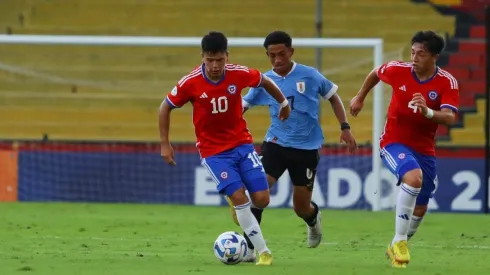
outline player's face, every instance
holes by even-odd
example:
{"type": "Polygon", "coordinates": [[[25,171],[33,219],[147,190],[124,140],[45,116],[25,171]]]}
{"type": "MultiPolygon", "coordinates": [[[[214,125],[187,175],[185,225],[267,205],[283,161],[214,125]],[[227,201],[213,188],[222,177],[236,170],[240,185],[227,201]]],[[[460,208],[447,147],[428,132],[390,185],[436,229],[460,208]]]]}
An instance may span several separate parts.
{"type": "Polygon", "coordinates": [[[412,45],[411,54],[411,60],[413,64],[414,71],[418,73],[421,73],[426,72],[432,69],[435,65],[436,59],[437,59],[437,55],[433,55],[429,52],[427,50],[423,44],[421,43],[415,43],[412,45]]]}
{"type": "Polygon", "coordinates": [[[227,64],[228,58],[228,53],[226,52],[221,52],[213,53],[209,52],[205,52],[203,53],[202,54],[202,62],[203,62],[205,66],[206,74],[210,77],[215,78],[219,78],[222,76],[224,69],[226,62],[227,64]]]}
{"type": "Polygon", "coordinates": [[[266,52],[274,69],[278,73],[288,73],[291,68],[291,59],[295,49],[287,47],[283,44],[277,44],[275,45],[269,45],[266,52]]]}

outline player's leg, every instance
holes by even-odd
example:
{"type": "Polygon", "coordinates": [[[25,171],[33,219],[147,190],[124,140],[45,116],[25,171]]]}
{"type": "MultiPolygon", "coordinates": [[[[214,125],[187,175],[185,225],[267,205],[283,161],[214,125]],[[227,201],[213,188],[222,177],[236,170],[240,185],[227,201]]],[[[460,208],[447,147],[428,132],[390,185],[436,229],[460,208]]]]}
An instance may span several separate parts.
{"type": "Polygon", "coordinates": [[[296,215],[304,220],[307,225],[307,237],[308,247],[313,248],[317,247],[321,243],[322,237],[321,218],[321,214],[318,207],[311,199],[316,173],[317,166],[319,161],[319,154],[318,150],[300,150],[285,148],[287,151],[288,170],[293,184],[293,207],[296,215]]]}
{"type": "MultiPolygon", "coordinates": [[[[248,145],[243,145],[238,148],[241,156],[240,167],[240,173],[242,181],[249,192],[252,203],[256,208],[261,209],[266,208],[270,201],[269,186],[266,177],[259,155],[258,156],[252,144],[248,145]]],[[[259,225],[256,217],[253,218],[257,225],[257,230],[250,231],[244,230],[250,241],[259,254],[259,258],[258,265],[270,265],[272,261],[272,256],[266,245],[254,240],[258,234],[254,233],[260,233],[260,236],[263,240],[259,225]],[[258,242],[260,246],[257,245],[258,242]]],[[[237,211],[237,215],[239,218],[239,214],[237,211]]]]}
{"type": "MultiPolygon", "coordinates": [[[[268,184],[269,188],[271,188],[278,178],[283,174],[286,169],[286,167],[280,150],[280,146],[274,143],[268,142],[264,142],[262,145],[260,154],[258,160],[262,166],[262,170],[265,171],[268,184]]],[[[254,203],[252,206],[252,210],[260,225],[262,217],[263,208],[258,207],[254,203]]]]}
{"type": "Polygon", "coordinates": [[[410,260],[410,255],[407,242],[408,238],[408,232],[410,224],[415,207],[417,198],[420,192],[422,185],[422,179],[423,175],[419,164],[409,148],[400,144],[391,144],[381,149],[381,156],[383,161],[386,165],[398,178],[400,186],[400,190],[398,194],[396,205],[395,224],[395,235],[387,250],[387,254],[390,258],[394,267],[404,267],[410,260]]]}
{"type": "Polygon", "coordinates": [[[424,156],[415,154],[423,172],[423,182],[421,191],[417,198],[416,205],[413,213],[408,232],[408,240],[410,240],[417,231],[422,222],[425,215],[427,211],[429,201],[433,196],[437,187],[437,182],[436,161],[435,157],[429,156],[424,156]]]}
{"type": "MultiPolygon", "coordinates": [[[[270,188],[274,185],[277,180],[284,172],[286,168],[285,164],[281,155],[280,146],[274,143],[268,142],[263,142],[261,148],[261,152],[259,155],[259,159],[262,163],[265,172],[267,176],[267,181],[270,188]]],[[[260,225],[262,218],[263,209],[256,206],[257,205],[252,204],[251,209],[260,225]]],[[[239,225],[234,207],[230,199],[227,196],[226,199],[230,207],[231,211],[232,218],[235,224],[239,225]]],[[[253,251],[254,248],[252,243],[246,238],[249,248],[253,251]]]]}
{"type": "MultiPolygon", "coordinates": [[[[267,180],[269,187],[272,187],[279,177],[283,174],[286,169],[280,150],[278,150],[279,146],[276,144],[268,142],[264,142],[262,145],[259,160],[261,162],[265,172],[266,172],[267,180]]],[[[251,207],[252,212],[260,225],[262,218],[263,208],[259,208],[253,203],[251,207]]],[[[250,261],[255,261],[254,247],[251,241],[246,236],[247,243],[249,248],[250,256],[245,260],[250,261]]]]}
{"type": "MultiPolygon", "coordinates": [[[[427,211],[428,205],[416,205],[411,219],[407,236],[407,240],[410,240],[414,236],[422,222],[427,211]]],[[[418,203],[419,199],[417,199],[418,203]]],[[[419,196],[420,198],[420,193],[419,196]]]]}
{"type": "MultiPolygon", "coordinates": [[[[218,192],[228,197],[234,206],[235,210],[240,226],[244,231],[244,235],[248,237],[260,253],[266,253],[270,256],[270,251],[266,245],[259,225],[252,213],[250,208],[251,203],[245,192],[240,173],[240,165],[241,157],[239,149],[235,148],[234,150],[229,151],[225,154],[209,157],[202,160],[202,164],[208,171],[217,184],[218,192]]],[[[264,174],[264,187],[262,191],[262,196],[268,200],[263,202],[268,204],[269,197],[268,188],[264,174]]]]}

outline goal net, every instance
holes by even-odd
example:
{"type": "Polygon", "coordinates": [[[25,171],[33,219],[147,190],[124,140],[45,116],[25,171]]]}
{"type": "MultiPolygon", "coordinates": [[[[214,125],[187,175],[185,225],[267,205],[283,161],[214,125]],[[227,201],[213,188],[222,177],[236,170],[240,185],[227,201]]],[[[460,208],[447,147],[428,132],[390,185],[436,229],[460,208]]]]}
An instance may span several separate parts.
{"type": "MultiPolygon", "coordinates": [[[[215,186],[205,169],[201,167],[195,144],[190,105],[172,113],[171,140],[175,146],[177,167],[170,167],[164,164],[159,155],[157,109],[163,99],[179,79],[200,63],[200,38],[162,37],[14,36],[0,36],[0,118],[0,137],[3,141],[0,148],[0,164],[4,163],[5,177],[3,184],[10,192],[10,197],[23,201],[83,201],[108,202],[171,203],[205,205],[217,205],[226,203],[215,191],[215,186]]],[[[322,102],[321,122],[326,140],[318,169],[313,198],[321,207],[377,210],[392,208],[395,189],[392,177],[386,169],[382,169],[377,142],[384,120],[384,102],[382,88],[379,84],[366,101],[365,109],[358,118],[348,117],[360,147],[357,155],[349,155],[345,147],[339,144],[339,125],[328,102],[322,102]]],[[[293,39],[295,61],[313,66],[315,62],[314,48],[324,48],[322,73],[339,86],[339,91],[347,110],[349,101],[359,88],[369,70],[383,62],[383,44],[381,39],[293,39]]],[[[265,71],[271,68],[262,46],[263,38],[230,38],[230,61],[265,71]]],[[[255,107],[245,114],[248,125],[259,147],[269,124],[268,110],[264,107],[255,107]]],[[[286,172],[272,190],[271,207],[291,207],[291,188],[289,176],[286,172]]],[[[400,52],[394,52],[384,59],[400,59],[400,52]]]]}

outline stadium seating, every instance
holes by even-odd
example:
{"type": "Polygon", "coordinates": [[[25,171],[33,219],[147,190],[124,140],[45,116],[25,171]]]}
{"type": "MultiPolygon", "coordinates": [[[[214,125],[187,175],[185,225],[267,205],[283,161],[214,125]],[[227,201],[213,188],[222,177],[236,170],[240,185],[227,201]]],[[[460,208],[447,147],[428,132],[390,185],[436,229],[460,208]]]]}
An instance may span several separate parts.
{"type": "Polygon", "coordinates": [[[484,144],[485,99],[486,85],[486,54],[485,50],[486,44],[485,40],[484,11],[485,4],[490,4],[489,0],[474,1],[464,0],[460,1],[432,0],[431,2],[437,10],[446,15],[456,14],[457,16],[455,36],[450,38],[446,54],[442,56],[440,65],[445,69],[453,74],[459,81],[461,93],[460,96],[462,113],[459,125],[453,127],[450,131],[446,128],[442,128],[439,132],[441,136],[446,135],[450,142],[441,142],[441,144],[448,143],[455,145],[467,145],[480,146],[484,144]]]}
{"type": "MultiPolygon", "coordinates": [[[[198,48],[52,46],[0,45],[2,56],[0,63],[0,117],[0,138],[17,138],[40,139],[46,134],[50,139],[87,140],[158,140],[156,121],[157,108],[167,91],[171,89],[176,81],[200,61],[198,48]]],[[[221,30],[229,36],[248,36],[263,37],[272,30],[281,29],[289,32],[295,37],[315,37],[314,20],[315,1],[284,0],[279,7],[266,6],[259,0],[250,0],[244,5],[238,0],[205,2],[197,0],[175,1],[147,0],[144,5],[131,0],[73,0],[31,1],[8,0],[0,2],[0,29],[12,34],[70,34],[125,35],[200,36],[210,30],[221,30]]],[[[385,41],[385,59],[407,59],[409,40],[414,31],[429,27],[453,34],[454,18],[442,16],[426,4],[417,4],[404,0],[352,0],[347,1],[330,1],[324,4],[324,36],[339,38],[362,37],[382,37],[385,41]]],[[[341,49],[323,50],[323,72],[340,86],[340,92],[346,107],[372,66],[372,49],[341,49]]],[[[231,61],[266,70],[270,67],[262,48],[233,48],[231,52],[231,61]]],[[[182,141],[195,141],[189,106],[173,113],[172,139],[182,141]]],[[[364,111],[359,118],[351,120],[355,134],[360,143],[371,141],[372,101],[369,97],[364,111]]],[[[258,141],[262,138],[268,125],[266,108],[257,108],[246,115],[249,127],[258,141]]],[[[327,101],[323,104],[322,123],[329,143],[338,143],[338,125],[329,105],[327,101]]],[[[314,65],[314,49],[301,48],[296,50],[295,59],[300,62],[314,65]]],[[[387,91],[385,103],[390,96],[387,91]]]]}

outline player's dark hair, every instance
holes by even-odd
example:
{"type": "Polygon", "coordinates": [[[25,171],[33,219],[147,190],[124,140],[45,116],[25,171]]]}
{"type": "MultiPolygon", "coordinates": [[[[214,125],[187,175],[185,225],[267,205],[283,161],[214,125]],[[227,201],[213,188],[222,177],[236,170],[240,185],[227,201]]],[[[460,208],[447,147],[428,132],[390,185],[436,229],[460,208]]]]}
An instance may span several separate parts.
{"type": "Polygon", "coordinates": [[[202,52],[218,53],[219,52],[227,52],[228,42],[228,41],[226,37],[223,33],[214,31],[212,31],[205,35],[202,39],[201,44],[202,52]]]}
{"type": "Polygon", "coordinates": [[[287,47],[290,48],[292,45],[292,40],[291,36],[287,33],[283,31],[275,31],[271,33],[270,33],[265,39],[263,46],[264,46],[266,50],[270,45],[274,45],[283,44],[287,47]]]}
{"type": "Polygon", "coordinates": [[[415,34],[412,38],[412,45],[415,43],[419,43],[423,44],[426,50],[433,55],[439,55],[443,50],[445,46],[445,42],[443,37],[440,35],[434,32],[435,31],[420,31],[415,34]]]}

